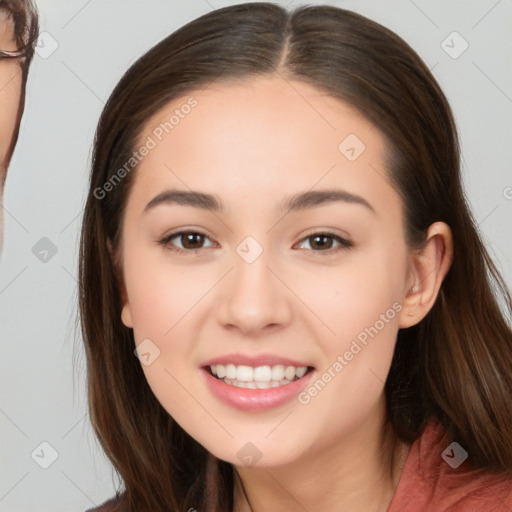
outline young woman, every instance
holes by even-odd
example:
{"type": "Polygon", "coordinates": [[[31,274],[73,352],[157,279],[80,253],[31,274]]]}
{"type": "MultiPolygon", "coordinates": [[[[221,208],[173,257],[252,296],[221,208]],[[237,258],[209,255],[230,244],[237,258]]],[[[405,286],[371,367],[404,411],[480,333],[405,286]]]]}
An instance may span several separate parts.
{"type": "Polygon", "coordinates": [[[357,14],[328,6],[300,7],[291,13],[271,3],[252,3],[220,9],[191,22],[156,45],[130,68],[107,101],[96,133],[90,185],[82,229],[80,265],[80,308],[87,359],[90,414],[95,433],[124,483],[117,496],[98,510],[139,511],[373,511],[503,511],[512,509],[512,335],[498,301],[510,312],[511,299],[477,232],[460,184],[458,139],[448,102],[426,66],[406,43],[389,30],[357,14]]]}

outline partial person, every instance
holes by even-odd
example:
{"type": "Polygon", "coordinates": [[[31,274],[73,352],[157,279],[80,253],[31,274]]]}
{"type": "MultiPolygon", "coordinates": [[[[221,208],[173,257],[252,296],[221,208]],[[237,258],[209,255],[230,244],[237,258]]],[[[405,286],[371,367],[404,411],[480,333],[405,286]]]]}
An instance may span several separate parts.
{"type": "Polygon", "coordinates": [[[0,251],[3,244],[3,192],[7,175],[7,170],[18,139],[21,119],[24,111],[27,79],[38,35],[38,14],[35,5],[32,0],[0,0],[0,251]]]}

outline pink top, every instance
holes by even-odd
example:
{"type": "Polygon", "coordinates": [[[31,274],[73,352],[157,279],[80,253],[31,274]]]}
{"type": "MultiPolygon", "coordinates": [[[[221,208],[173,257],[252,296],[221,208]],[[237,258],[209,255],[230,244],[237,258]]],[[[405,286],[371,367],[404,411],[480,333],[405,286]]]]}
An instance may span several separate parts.
{"type": "MultiPolygon", "coordinates": [[[[397,489],[386,512],[512,512],[512,477],[497,476],[488,472],[470,473],[471,448],[467,447],[467,451],[462,447],[453,443],[448,446],[441,445],[444,431],[438,423],[431,421],[422,434],[412,445],[402,472],[397,489]]],[[[113,499],[88,512],[113,512],[118,501],[113,499]]]]}
{"type": "Polygon", "coordinates": [[[431,421],[422,434],[413,444],[406,460],[398,486],[387,512],[512,512],[512,477],[497,476],[485,471],[470,473],[471,447],[465,447],[452,443],[446,446],[441,444],[444,430],[438,423],[431,421]]]}

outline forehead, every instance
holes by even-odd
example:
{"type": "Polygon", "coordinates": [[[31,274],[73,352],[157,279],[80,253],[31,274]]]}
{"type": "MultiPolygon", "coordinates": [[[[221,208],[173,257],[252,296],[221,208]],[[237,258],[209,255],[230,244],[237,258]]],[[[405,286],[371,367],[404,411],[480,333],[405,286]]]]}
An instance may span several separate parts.
{"type": "Polygon", "coordinates": [[[280,76],[269,76],[231,84],[216,83],[173,100],[150,119],[142,130],[137,147],[150,147],[136,169],[128,202],[140,210],[155,196],[166,189],[175,188],[200,190],[223,198],[237,210],[266,206],[273,209],[282,203],[282,198],[304,190],[344,186],[347,191],[383,202],[396,201],[398,197],[388,182],[385,167],[386,144],[381,133],[353,107],[306,83],[287,80],[280,76]]]}
{"type": "Polygon", "coordinates": [[[366,156],[377,160],[385,150],[382,137],[376,128],[349,105],[308,84],[287,80],[278,76],[256,79],[238,84],[213,84],[205,89],[191,92],[187,95],[174,100],[152,117],[146,124],[139,139],[139,145],[152,138],[156,146],[138,167],[142,170],[165,163],[169,165],[188,162],[207,163],[210,170],[217,161],[237,166],[241,170],[245,164],[265,161],[266,166],[282,165],[284,159],[296,163],[305,159],[310,165],[313,158],[317,170],[328,163],[332,165],[342,156],[347,163],[354,154],[342,154],[344,140],[349,150],[356,143],[355,154],[364,149],[366,156]]]}

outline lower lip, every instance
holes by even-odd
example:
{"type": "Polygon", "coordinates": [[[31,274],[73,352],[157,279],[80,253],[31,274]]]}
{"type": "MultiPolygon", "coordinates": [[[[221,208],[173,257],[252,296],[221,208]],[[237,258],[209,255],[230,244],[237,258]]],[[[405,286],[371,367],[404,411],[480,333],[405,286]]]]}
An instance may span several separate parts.
{"type": "Polygon", "coordinates": [[[281,405],[297,397],[302,390],[307,386],[312,377],[314,370],[310,371],[301,378],[284,385],[277,387],[262,389],[257,389],[241,388],[227,384],[211,375],[204,367],[202,371],[205,376],[207,384],[214,395],[223,402],[230,406],[243,411],[257,412],[267,410],[281,405]]]}

